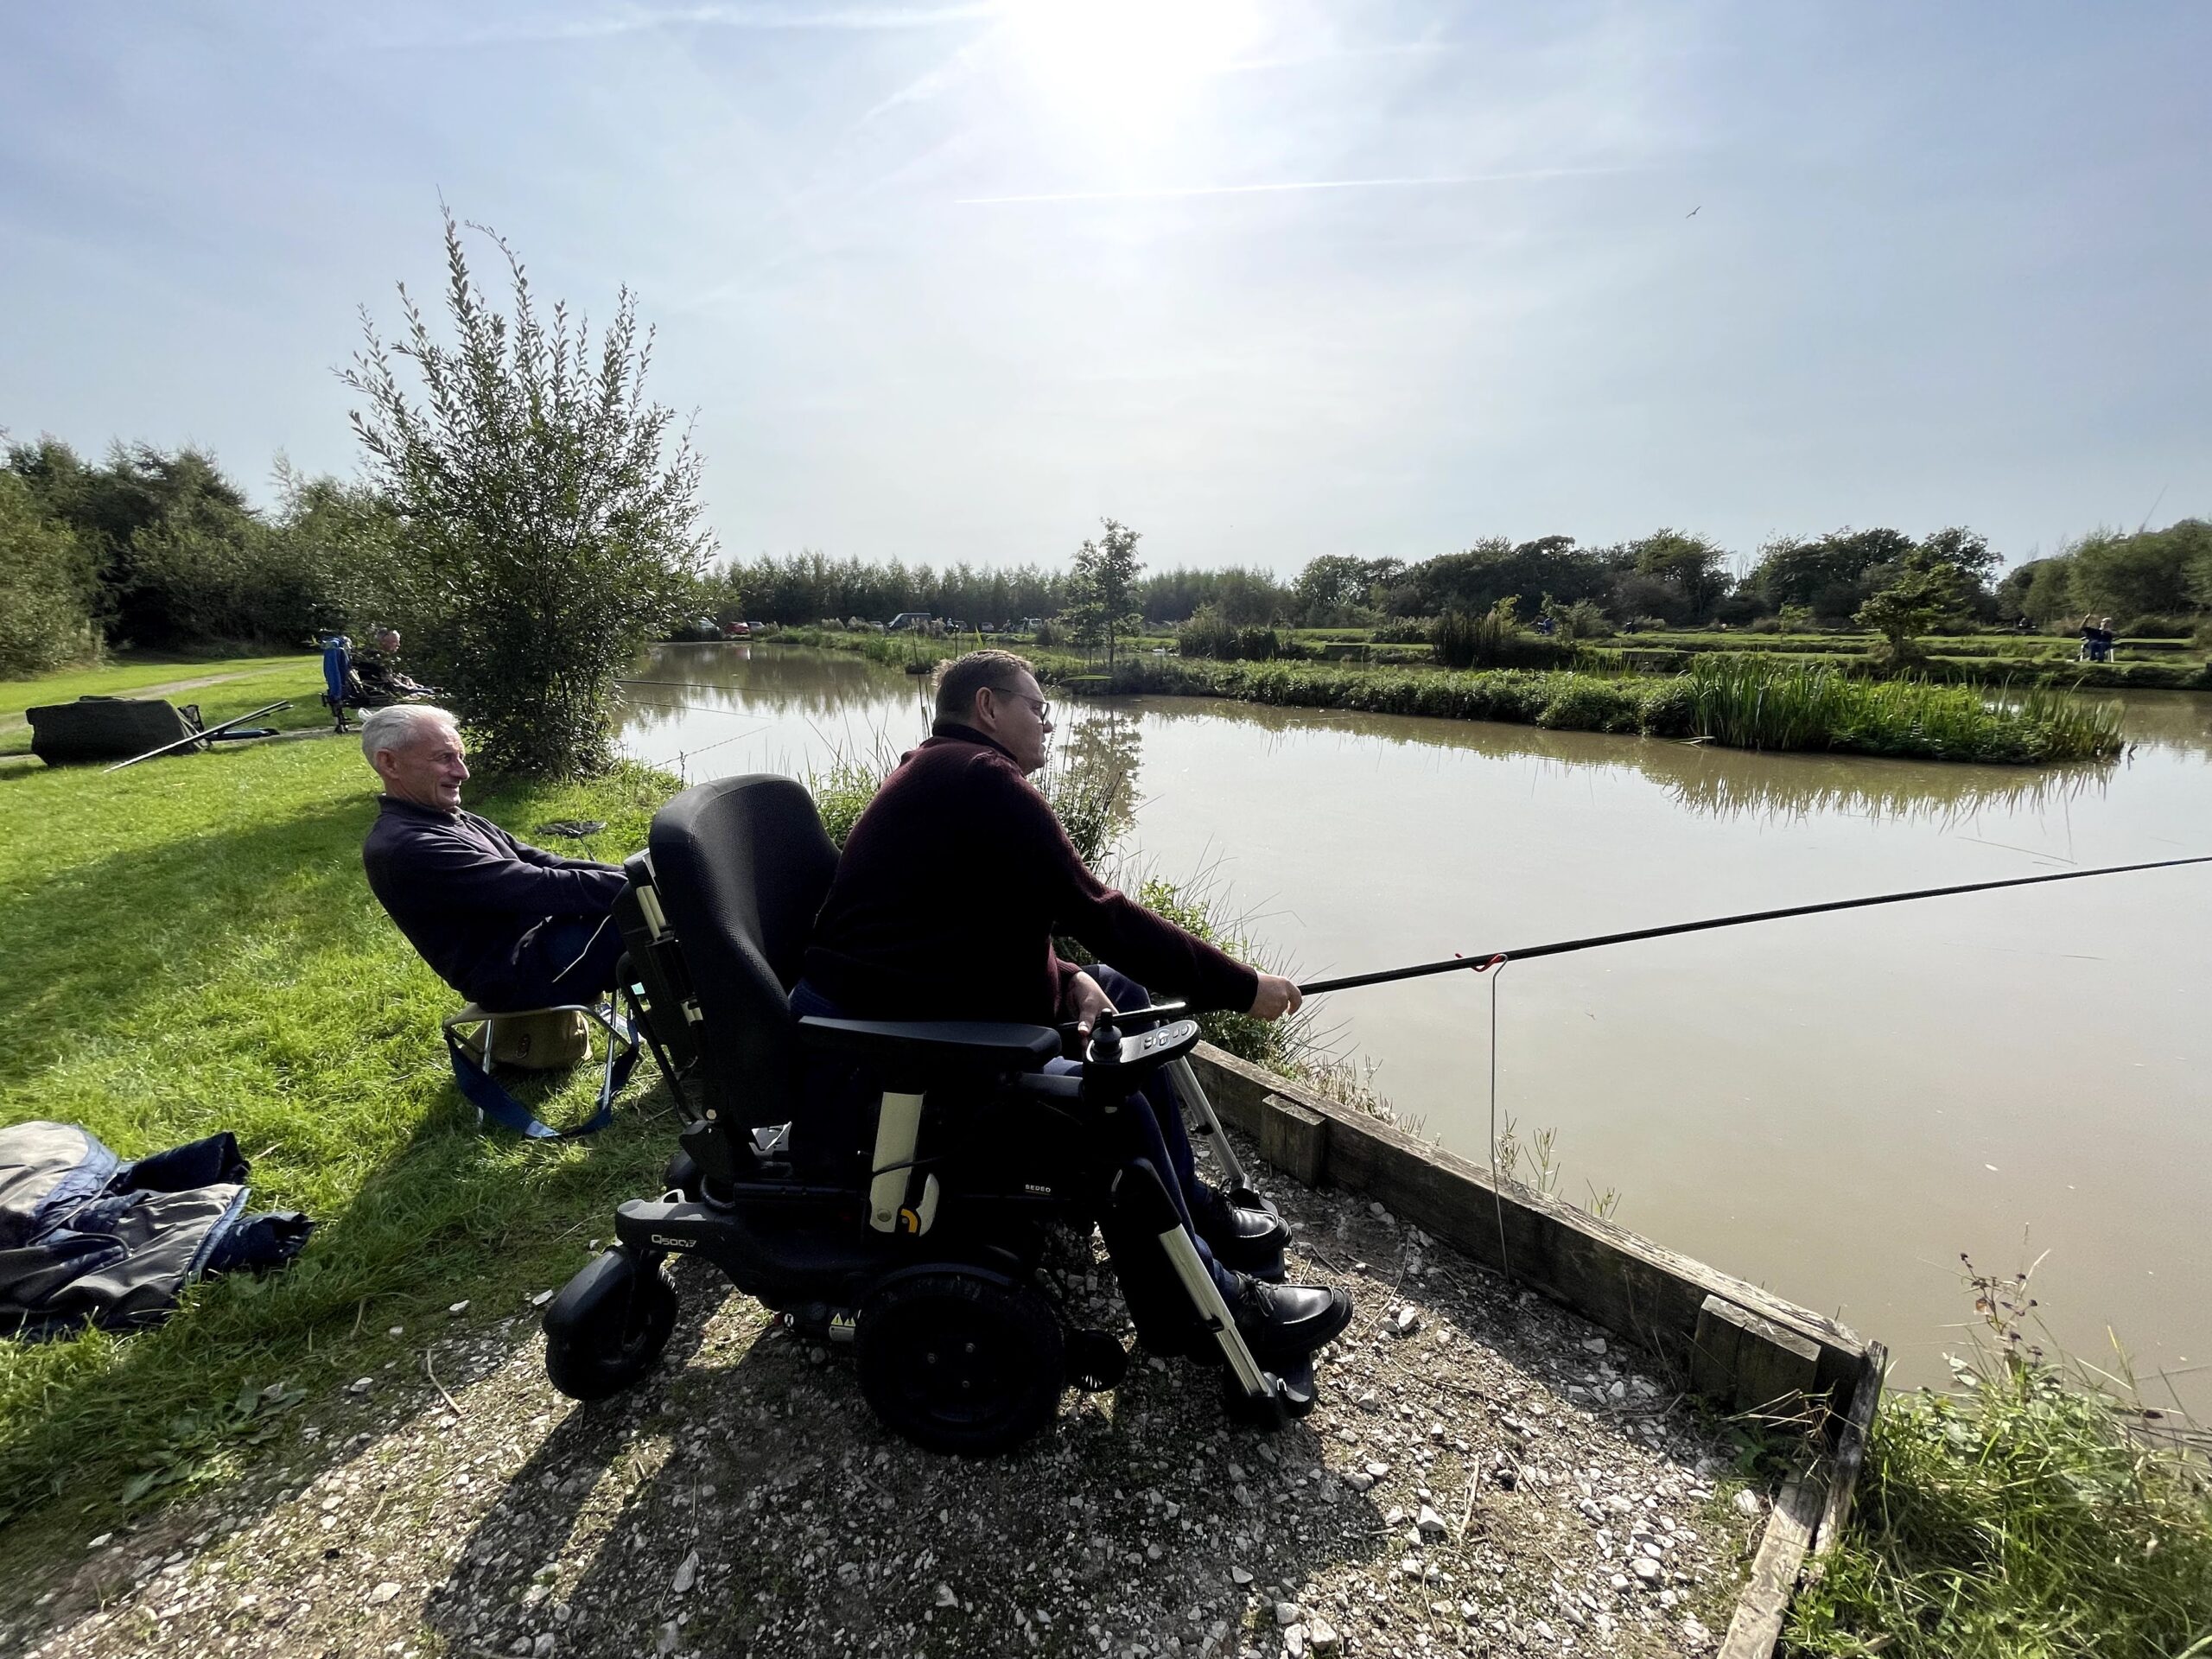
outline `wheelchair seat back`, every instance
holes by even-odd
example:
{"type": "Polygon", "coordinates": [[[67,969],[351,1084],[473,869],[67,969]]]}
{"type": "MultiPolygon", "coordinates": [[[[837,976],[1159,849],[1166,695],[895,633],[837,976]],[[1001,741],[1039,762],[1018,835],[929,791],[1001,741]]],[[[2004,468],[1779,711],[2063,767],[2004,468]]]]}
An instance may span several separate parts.
{"type": "Polygon", "coordinates": [[[663,805],[652,822],[648,842],[655,885],[682,951],[702,1017],[696,1031],[703,1063],[697,1069],[704,1103],[725,1126],[747,1127],[788,1122],[798,1116],[801,1048],[786,997],[798,977],[809,932],[834,876],[837,857],[808,791],[792,779],[763,774],[724,779],[684,790],[663,805]]]}

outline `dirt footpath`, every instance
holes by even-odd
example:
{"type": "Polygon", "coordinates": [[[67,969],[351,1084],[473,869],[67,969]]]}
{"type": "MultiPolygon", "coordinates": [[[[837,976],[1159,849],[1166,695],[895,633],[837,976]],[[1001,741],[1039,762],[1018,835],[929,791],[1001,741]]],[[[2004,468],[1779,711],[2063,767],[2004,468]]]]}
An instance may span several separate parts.
{"type": "MultiPolygon", "coordinates": [[[[922,1452],[876,1427],[842,1354],[792,1337],[700,1263],[674,1264],[683,1311],[664,1363],[649,1382],[608,1402],[579,1407],[550,1389],[534,1312],[423,1332],[436,1379],[395,1367],[303,1408],[282,1451],[235,1486],[85,1545],[59,1581],[7,1588],[0,1650],[32,1656],[605,1656],[1026,1655],[1174,1656],[1701,1654],[1713,1649],[1745,1574],[1764,1504],[1730,1483],[1733,1440],[1599,1332],[1353,1198],[1293,1192],[1284,1205],[1300,1233],[1294,1274],[1344,1284],[1359,1305],[1354,1325],[1321,1357],[1321,1402],[1308,1419],[1272,1436],[1224,1423],[1216,1370],[1138,1357],[1117,1393],[1066,1396],[1056,1424],[1014,1457],[979,1463],[922,1452]]],[[[1055,1274],[1076,1321],[1123,1327],[1105,1263],[1071,1255],[1055,1274]]]]}

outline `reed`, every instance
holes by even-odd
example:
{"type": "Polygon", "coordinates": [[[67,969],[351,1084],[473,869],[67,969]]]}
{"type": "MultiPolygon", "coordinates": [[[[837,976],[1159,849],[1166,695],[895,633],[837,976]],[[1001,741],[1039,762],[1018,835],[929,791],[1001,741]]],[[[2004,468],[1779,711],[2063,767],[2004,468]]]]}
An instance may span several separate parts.
{"type": "Polygon", "coordinates": [[[1748,658],[1710,658],[1695,663],[1688,676],[1692,731],[1708,741],[1753,750],[1827,750],[1927,759],[2021,764],[2109,757],[2122,748],[2120,710],[2109,705],[2081,702],[2045,689],[1993,692],[1914,678],[1867,681],[1825,665],[1771,664],[1748,658]]]}

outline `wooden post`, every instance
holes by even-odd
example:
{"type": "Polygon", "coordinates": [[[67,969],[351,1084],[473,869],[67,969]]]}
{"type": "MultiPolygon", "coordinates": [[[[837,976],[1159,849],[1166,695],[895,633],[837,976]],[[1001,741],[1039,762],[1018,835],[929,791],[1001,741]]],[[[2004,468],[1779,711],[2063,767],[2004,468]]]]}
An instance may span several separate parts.
{"type": "Polygon", "coordinates": [[[1329,1123],[1321,1115],[1272,1092],[1262,1097],[1259,1134],[1261,1155],[1268,1164],[1306,1187],[1320,1186],[1325,1173],[1329,1123]]]}
{"type": "Polygon", "coordinates": [[[1817,1575],[1840,1542],[1840,1535],[1848,1524],[1868,1439],[1877,1413],[1885,1381],[1887,1350],[1878,1342],[1869,1342],[1866,1366],[1837,1431],[1834,1469],[1824,1511],[1814,1546],[1815,1562],[1808,1573],[1817,1575]]]}
{"type": "Polygon", "coordinates": [[[1693,1338],[1691,1357],[1692,1389],[1744,1413],[1788,1402],[1814,1394],[1821,1355],[1818,1344],[1715,1294],[1707,1294],[1701,1305],[1693,1338]]]}

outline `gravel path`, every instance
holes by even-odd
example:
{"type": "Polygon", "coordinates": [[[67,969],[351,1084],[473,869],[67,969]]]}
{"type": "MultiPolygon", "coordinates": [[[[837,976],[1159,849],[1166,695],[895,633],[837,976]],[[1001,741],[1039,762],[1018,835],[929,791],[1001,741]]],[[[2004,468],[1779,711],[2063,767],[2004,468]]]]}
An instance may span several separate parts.
{"type": "MultiPolygon", "coordinates": [[[[0,1649],[36,1658],[168,1653],[307,1656],[897,1655],[1303,1656],[1710,1653],[1744,1579],[1764,1503],[1727,1482],[1731,1440],[1615,1342],[1352,1197],[1294,1192],[1284,1203],[1300,1235],[1296,1274],[1345,1284],[1359,1302],[1356,1324],[1323,1355],[1321,1402],[1308,1419],[1272,1436],[1224,1424],[1214,1370],[1139,1357],[1115,1395],[1067,1397],[1055,1426],[1013,1458],[979,1463],[924,1453],[876,1427],[842,1355],[791,1336],[700,1263],[674,1264],[683,1313],[665,1363],[649,1382],[602,1405],[580,1408],[550,1389],[531,1309],[486,1324],[467,1311],[425,1338],[435,1379],[395,1367],[302,1408],[282,1449],[238,1484],[84,1546],[59,1575],[0,1588],[0,1649]]],[[[1071,1254],[1055,1273],[1077,1319],[1119,1328],[1122,1309],[1104,1262],[1071,1254]]]]}

